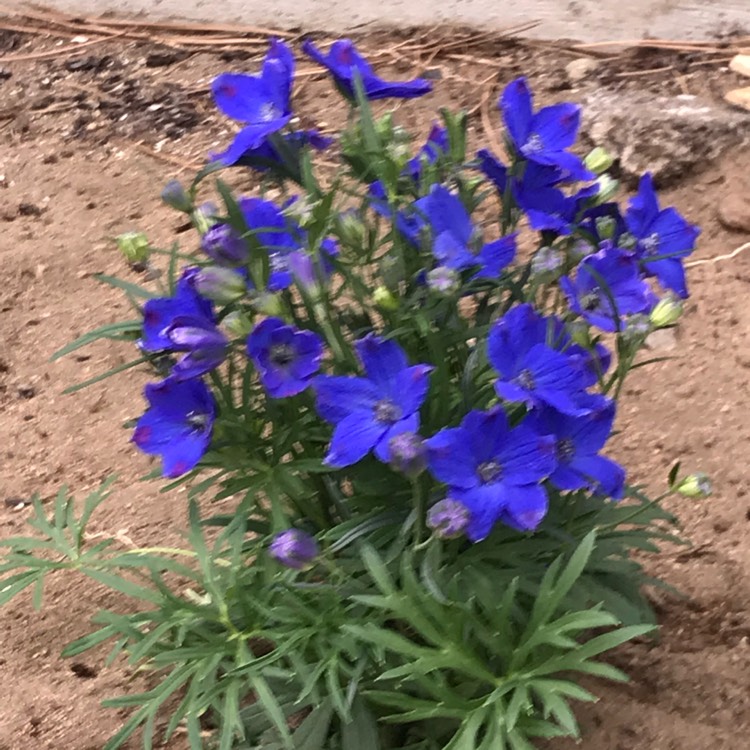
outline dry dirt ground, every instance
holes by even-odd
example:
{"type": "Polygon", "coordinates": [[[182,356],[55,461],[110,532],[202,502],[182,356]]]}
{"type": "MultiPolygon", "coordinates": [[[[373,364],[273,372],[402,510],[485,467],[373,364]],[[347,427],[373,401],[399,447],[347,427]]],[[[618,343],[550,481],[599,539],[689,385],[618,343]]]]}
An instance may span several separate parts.
{"type": "MultiPolygon", "coordinates": [[[[67,397],[61,393],[66,386],[128,360],[129,347],[101,344],[51,364],[50,354],[91,327],[120,319],[128,312],[120,295],[91,278],[97,272],[137,276],[125,267],[110,239],[121,231],[142,227],[156,244],[171,241],[178,224],[174,214],[160,205],[159,188],[170,177],[183,176],[230,137],[230,124],[215,115],[205,89],[212,76],[223,70],[254,70],[258,55],[231,51],[185,55],[144,42],[119,40],[92,47],[85,56],[19,57],[57,49],[54,40],[0,30],[0,430],[0,538],[21,533],[29,510],[17,504],[36,492],[47,498],[66,482],[80,495],[114,472],[121,480],[91,530],[124,534],[141,546],[177,539],[186,517],[183,494],[159,494],[157,484],[138,481],[151,464],[133,448],[123,424],[141,412],[140,388],[148,373],[136,371],[67,397]]],[[[736,750],[750,746],[750,476],[747,465],[750,430],[750,254],[691,267],[692,296],[670,352],[672,359],[635,372],[624,397],[614,449],[636,480],[658,489],[676,458],[713,476],[716,490],[710,500],[673,502],[693,549],[666,552],[650,564],[653,570],[687,593],[688,599],[660,601],[663,637],[659,645],[631,647],[617,658],[634,678],[628,686],[596,686],[603,700],[581,711],[584,750],[736,750]]],[[[58,657],[63,644],[89,631],[89,618],[101,607],[124,607],[120,599],[88,582],[62,576],[50,583],[40,615],[23,596],[0,611],[0,750],[99,750],[123,717],[98,705],[102,698],[138,688],[138,680],[120,666],[105,668],[91,655],[76,663],[58,657]]],[[[581,82],[571,86],[563,67],[574,57],[562,50],[497,40],[478,49],[458,46],[419,60],[437,76],[435,95],[397,108],[400,121],[424,136],[438,104],[472,109],[471,126],[475,145],[487,141],[487,117],[494,121],[494,107],[477,107],[482,98],[492,103],[503,83],[524,72],[542,100],[581,99],[591,90],[654,95],[698,94],[720,107],[721,93],[739,82],[718,63],[704,64],[687,54],[638,53],[605,60],[581,82]]],[[[663,197],[703,228],[696,260],[712,259],[750,241],[750,207],[740,199],[750,192],[743,180],[750,172],[749,150],[730,145],[704,168],[678,175],[663,197]],[[734,213],[720,222],[717,213],[729,205],[734,213]]],[[[294,99],[305,125],[334,128],[344,114],[330,86],[304,64],[294,99]]],[[[411,66],[397,54],[381,54],[404,39],[377,35],[363,40],[388,72],[403,76],[411,66]]],[[[557,742],[551,750],[573,748],[574,743],[557,742]]]]}

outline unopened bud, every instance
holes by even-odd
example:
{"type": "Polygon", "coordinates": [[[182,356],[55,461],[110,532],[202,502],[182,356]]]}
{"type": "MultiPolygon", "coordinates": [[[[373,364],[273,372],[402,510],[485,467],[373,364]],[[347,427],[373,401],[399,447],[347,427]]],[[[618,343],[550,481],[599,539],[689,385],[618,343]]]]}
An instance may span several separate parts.
{"type": "Polygon", "coordinates": [[[444,498],[429,509],[427,516],[427,526],[434,531],[436,536],[447,539],[459,537],[463,534],[470,520],[468,508],[462,503],[451,498],[444,498]]]}
{"type": "Polygon", "coordinates": [[[266,292],[262,292],[254,295],[251,300],[251,304],[255,310],[265,315],[273,317],[278,317],[282,315],[283,311],[279,295],[266,292]]]}
{"type": "Polygon", "coordinates": [[[243,276],[228,268],[220,266],[210,266],[201,269],[195,276],[195,287],[200,295],[221,304],[228,304],[242,298],[247,293],[247,283],[243,276]]]}
{"type": "Polygon", "coordinates": [[[315,202],[307,196],[303,196],[290,201],[284,208],[282,212],[285,216],[297,223],[301,227],[306,227],[312,218],[315,202]]]}
{"type": "Polygon", "coordinates": [[[589,325],[583,320],[579,319],[567,323],[566,328],[572,340],[577,344],[587,349],[591,347],[590,329],[589,325]]]}
{"type": "Polygon", "coordinates": [[[337,224],[338,236],[345,245],[355,249],[360,249],[364,246],[366,230],[360,214],[355,209],[351,209],[344,212],[339,215],[337,224]]]}
{"type": "Polygon", "coordinates": [[[667,296],[659,301],[650,313],[650,321],[655,328],[664,328],[675,324],[680,318],[684,311],[683,304],[681,300],[673,296],[667,296]]]}
{"type": "Polygon", "coordinates": [[[235,338],[245,339],[250,334],[254,327],[252,322],[246,314],[236,309],[225,316],[222,322],[227,331],[235,338]]]}
{"type": "Polygon", "coordinates": [[[614,162],[615,158],[602,147],[596,147],[585,157],[584,161],[585,167],[599,176],[610,169],[614,162]]]}
{"type": "Polygon", "coordinates": [[[440,294],[448,295],[457,291],[460,285],[460,276],[458,272],[444,266],[440,266],[427,273],[427,284],[428,288],[440,294]]]}
{"type": "Polygon", "coordinates": [[[418,434],[411,432],[405,432],[394,437],[389,441],[390,463],[395,469],[412,478],[416,477],[424,471],[427,465],[426,447],[422,438],[418,434]]]}
{"type": "Polygon", "coordinates": [[[228,224],[215,224],[208,229],[201,241],[201,247],[213,260],[224,265],[239,265],[245,262],[249,255],[249,246],[242,236],[228,224]]]}
{"type": "Polygon", "coordinates": [[[596,217],[595,224],[597,233],[600,238],[605,240],[609,240],[613,238],[618,225],[614,218],[607,216],[596,217]]]}
{"type": "Polygon", "coordinates": [[[635,314],[627,317],[624,321],[624,326],[621,332],[624,338],[629,341],[637,341],[646,337],[651,332],[651,323],[648,316],[644,314],[635,314]]]}
{"type": "Polygon", "coordinates": [[[697,472],[686,477],[674,488],[677,492],[687,497],[694,498],[709,497],[712,493],[712,484],[708,475],[702,472],[697,472]]]}
{"type": "Polygon", "coordinates": [[[319,548],[315,539],[307,533],[297,529],[290,529],[276,535],[271,543],[269,550],[271,556],[284,566],[297,570],[309,569],[313,560],[319,555],[319,548]]]}
{"type": "Polygon", "coordinates": [[[394,311],[398,309],[399,305],[399,301],[387,287],[381,285],[376,288],[373,293],[373,299],[376,305],[382,309],[388,311],[394,311]]]}
{"type": "Polygon", "coordinates": [[[562,270],[565,258],[561,250],[550,246],[546,246],[539,249],[532,258],[531,265],[531,276],[538,280],[552,280],[557,277],[562,270]]]}
{"type": "Polygon", "coordinates": [[[201,235],[205,235],[211,227],[217,223],[216,219],[217,209],[214,203],[206,202],[192,212],[191,217],[194,225],[201,235]]]}
{"type": "Polygon", "coordinates": [[[163,189],[161,195],[162,200],[168,205],[178,211],[185,213],[191,213],[193,209],[193,203],[182,185],[178,180],[174,179],[168,182],[163,189]]]}
{"type": "Polygon", "coordinates": [[[619,190],[619,181],[614,179],[608,175],[604,174],[597,179],[598,192],[596,196],[596,203],[601,204],[611,201],[619,190]]]}
{"type": "Polygon", "coordinates": [[[115,240],[118,248],[130,265],[142,265],[146,263],[150,257],[151,251],[149,242],[145,234],[138,232],[127,232],[116,237],[115,240]]]}

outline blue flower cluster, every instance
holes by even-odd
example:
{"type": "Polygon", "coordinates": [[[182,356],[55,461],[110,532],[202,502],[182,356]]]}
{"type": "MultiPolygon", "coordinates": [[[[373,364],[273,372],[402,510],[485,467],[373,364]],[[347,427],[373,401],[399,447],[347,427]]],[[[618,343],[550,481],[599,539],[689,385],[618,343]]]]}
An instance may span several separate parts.
{"type": "MultiPolygon", "coordinates": [[[[498,521],[523,532],[536,529],[548,511],[550,489],[589,492],[616,500],[623,496],[625,471],[601,453],[615,422],[615,402],[596,391],[611,363],[608,348],[589,338],[584,347],[572,334],[572,324],[581,323],[607,333],[622,333],[635,317],[648,315],[658,300],[653,281],[678,297],[688,296],[682,259],[692,251],[699,231],[671,208],[660,208],[651,177],[646,174],[623,216],[617,204],[602,199],[601,185],[582,159],[569,151],[579,130],[580,111],[574,104],[560,104],[535,110],[527,82],[522,78],[508,84],[498,103],[507,135],[508,165],[484,149],[473,163],[496,188],[506,216],[523,216],[544,242],[529,266],[532,284],[537,273],[558,282],[565,308],[547,316],[527,302],[515,303],[490,324],[486,338],[476,343],[496,398],[479,409],[465,409],[450,425],[425,436],[421,417],[437,362],[411,364],[395,334],[370,332],[353,342],[363,374],[320,374],[330,360],[322,330],[305,330],[275,314],[255,322],[241,344],[268,398],[294,398],[310,389],[315,401],[304,402],[333,428],[324,464],[332,471],[351,467],[369,455],[412,478],[427,470],[444,499],[432,508],[426,521],[435,532],[447,537],[465,533],[471,541],[484,540],[498,521]]],[[[173,356],[171,373],[163,382],[145,387],[149,408],[137,424],[133,440],[145,452],[162,456],[165,476],[176,477],[193,469],[210,447],[217,406],[203,376],[221,365],[236,344],[222,330],[215,304],[289,289],[304,293],[328,284],[340,249],[333,238],[314,243],[294,217],[297,197],[280,206],[261,197],[239,199],[244,228],[212,218],[202,238],[202,250],[214,265],[187,268],[170,297],[149,300],[143,307],[142,350],[173,356]],[[267,253],[270,272],[266,289],[256,289],[249,271],[255,253],[267,253]]],[[[449,131],[436,123],[418,154],[398,167],[412,186],[412,200],[397,205],[380,181],[367,185],[369,209],[390,221],[421,263],[420,276],[429,289],[444,292],[502,279],[518,255],[515,232],[486,241],[454,182],[428,184],[431,167],[449,154],[449,131]]],[[[314,131],[290,131],[294,58],[287,44],[273,40],[259,75],[223,74],[214,81],[211,91],[221,112],[245,124],[226,151],[211,158],[226,166],[249,165],[264,171],[304,149],[330,145],[314,131]]],[[[427,81],[389,82],[381,79],[349,40],[340,40],[325,55],[309,41],[303,50],[328,70],[342,95],[354,102],[358,89],[369,99],[421,97],[432,89],[427,81]]],[[[272,554],[292,567],[300,567],[317,551],[297,533],[278,538],[272,554]]],[[[334,357],[329,370],[342,372],[334,357]]]]}

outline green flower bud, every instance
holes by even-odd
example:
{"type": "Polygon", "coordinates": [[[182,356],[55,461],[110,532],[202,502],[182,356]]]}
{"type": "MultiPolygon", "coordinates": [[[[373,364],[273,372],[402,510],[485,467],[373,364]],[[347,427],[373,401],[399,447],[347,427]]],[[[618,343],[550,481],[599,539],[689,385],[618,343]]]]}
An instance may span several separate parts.
{"type": "Polygon", "coordinates": [[[591,171],[598,175],[600,175],[610,169],[614,162],[614,157],[601,147],[596,147],[585,157],[584,162],[585,166],[591,171]]]}
{"type": "Polygon", "coordinates": [[[612,239],[617,228],[617,222],[613,217],[603,216],[596,218],[595,223],[597,233],[602,240],[608,239],[612,239]]]}
{"type": "Polygon", "coordinates": [[[193,209],[193,203],[182,185],[178,180],[174,179],[166,184],[162,191],[161,196],[162,200],[168,205],[178,211],[185,213],[191,213],[193,209]]]}
{"type": "Polygon", "coordinates": [[[262,314],[275,317],[282,316],[283,310],[279,295],[266,292],[261,292],[253,296],[251,302],[254,309],[262,314]]]}
{"type": "Polygon", "coordinates": [[[350,209],[340,214],[337,221],[338,236],[345,245],[358,250],[364,246],[365,242],[366,229],[359,213],[354,209],[350,209]]]}
{"type": "Polygon", "coordinates": [[[146,263],[150,257],[151,251],[150,245],[146,235],[140,232],[127,232],[116,237],[115,241],[119,250],[130,265],[142,265],[146,263]]]}
{"type": "Polygon", "coordinates": [[[254,327],[252,322],[244,312],[240,311],[231,311],[223,320],[223,324],[227,331],[234,337],[244,339],[250,334],[254,327]]]}
{"type": "Polygon", "coordinates": [[[638,243],[637,238],[633,235],[629,233],[623,233],[619,238],[617,243],[619,248],[626,250],[634,250],[638,243]]]}
{"type": "Polygon", "coordinates": [[[399,305],[399,301],[387,287],[381,285],[376,288],[373,293],[373,298],[376,305],[382,309],[388,311],[394,311],[398,309],[399,305]]]}
{"type": "Polygon", "coordinates": [[[627,317],[624,323],[624,327],[620,333],[627,341],[634,342],[642,341],[651,331],[651,325],[648,316],[643,314],[635,314],[627,317]]]}
{"type": "Polygon", "coordinates": [[[619,182],[608,175],[604,174],[597,179],[597,185],[599,190],[596,196],[596,202],[599,204],[607,203],[613,199],[619,189],[619,182]]]}
{"type": "Polygon", "coordinates": [[[587,349],[591,348],[590,327],[585,321],[580,319],[567,323],[566,328],[572,340],[577,344],[587,349]]]}
{"type": "Polygon", "coordinates": [[[697,472],[686,477],[673,489],[684,496],[692,498],[701,498],[710,496],[712,493],[712,486],[711,481],[707,474],[701,472],[697,472]]]}
{"type": "Polygon", "coordinates": [[[215,216],[217,212],[217,208],[214,204],[207,202],[196,208],[191,214],[191,218],[195,227],[201,236],[207,233],[210,228],[217,223],[215,216]]]}
{"type": "Polygon", "coordinates": [[[229,268],[218,266],[208,266],[200,270],[195,276],[195,287],[200,295],[221,304],[228,304],[242,298],[247,292],[247,282],[240,274],[229,268]]]}
{"type": "Polygon", "coordinates": [[[531,261],[531,275],[535,280],[542,281],[550,281],[556,279],[562,272],[565,259],[563,252],[559,248],[548,246],[543,246],[537,250],[531,261]]]}
{"type": "Polygon", "coordinates": [[[307,226],[312,218],[315,201],[311,200],[308,196],[303,196],[289,203],[284,209],[282,213],[286,216],[290,218],[302,227],[307,226]]]}
{"type": "Polygon", "coordinates": [[[456,271],[443,266],[440,266],[427,272],[427,285],[429,289],[442,295],[450,295],[454,293],[459,289],[461,281],[460,274],[456,271]]]}
{"type": "Polygon", "coordinates": [[[656,328],[662,328],[670,326],[676,323],[685,311],[681,300],[673,296],[669,295],[659,301],[650,314],[650,322],[656,328]]]}

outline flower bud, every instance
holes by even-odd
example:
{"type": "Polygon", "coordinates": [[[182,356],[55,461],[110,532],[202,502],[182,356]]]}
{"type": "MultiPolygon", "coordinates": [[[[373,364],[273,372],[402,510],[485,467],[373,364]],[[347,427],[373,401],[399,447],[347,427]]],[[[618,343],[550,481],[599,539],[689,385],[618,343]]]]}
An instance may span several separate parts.
{"type": "Polygon", "coordinates": [[[436,536],[447,539],[459,537],[463,534],[470,520],[468,508],[460,502],[448,497],[435,504],[427,513],[427,526],[432,529],[436,536]]]}
{"type": "Polygon", "coordinates": [[[597,179],[598,192],[596,195],[596,203],[599,204],[607,203],[613,199],[619,189],[619,181],[614,179],[608,175],[604,174],[597,179]]]}
{"type": "Polygon", "coordinates": [[[553,280],[558,276],[563,267],[565,257],[560,249],[549,246],[544,246],[538,250],[534,255],[531,262],[531,276],[537,280],[553,280]]]}
{"type": "Polygon", "coordinates": [[[366,230],[360,215],[355,209],[351,209],[344,212],[339,215],[337,225],[338,235],[342,242],[348,246],[356,249],[360,249],[364,246],[366,230]]]}
{"type": "Polygon", "coordinates": [[[702,472],[697,472],[686,477],[673,489],[684,496],[692,498],[703,498],[712,495],[712,486],[711,481],[708,475],[702,472]]]}
{"type": "Polygon", "coordinates": [[[313,215],[313,210],[315,203],[308,195],[290,200],[282,210],[282,214],[290,219],[301,227],[305,227],[310,221],[313,215]]]}
{"type": "Polygon", "coordinates": [[[615,219],[609,216],[596,217],[595,224],[597,233],[600,238],[604,240],[611,240],[614,236],[617,227],[617,223],[615,219]]]}
{"type": "Polygon", "coordinates": [[[427,284],[428,288],[440,294],[448,295],[453,293],[459,289],[460,285],[460,276],[458,272],[445,266],[440,266],[427,273],[427,284]]]}
{"type": "Polygon", "coordinates": [[[620,334],[628,341],[637,341],[646,337],[651,331],[651,324],[648,316],[644,314],[636,314],[628,316],[623,322],[624,324],[620,334]]]}
{"type": "Polygon", "coordinates": [[[567,323],[566,328],[572,339],[575,343],[587,349],[591,348],[590,329],[589,325],[585,320],[579,319],[567,323]]]}
{"type": "Polygon", "coordinates": [[[638,242],[636,237],[629,233],[623,233],[618,239],[617,243],[619,248],[625,250],[629,251],[634,250],[637,246],[638,242]]]}
{"type": "Polygon", "coordinates": [[[389,441],[390,463],[395,469],[412,478],[416,477],[424,471],[427,465],[426,448],[420,435],[412,432],[405,432],[394,437],[389,441]]]}
{"type": "Polygon", "coordinates": [[[127,232],[116,237],[115,240],[118,248],[130,265],[143,265],[148,261],[151,251],[150,245],[145,234],[138,232],[127,232]]]}
{"type": "Polygon", "coordinates": [[[252,296],[251,303],[254,309],[258,312],[273,317],[280,317],[284,311],[281,304],[280,295],[266,292],[261,292],[252,296]]]}
{"type": "Polygon", "coordinates": [[[582,238],[576,238],[570,243],[568,250],[570,256],[573,261],[578,261],[592,254],[596,251],[596,247],[590,242],[582,238]]]}
{"type": "Polygon", "coordinates": [[[254,327],[252,322],[244,312],[237,310],[229,313],[223,320],[223,324],[227,331],[234,337],[244,339],[250,334],[254,327]]]}
{"type": "Polygon", "coordinates": [[[319,555],[319,548],[315,539],[307,533],[297,529],[289,529],[276,535],[270,544],[269,551],[272,557],[285,566],[297,570],[310,569],[312,561],[319,555]]]}
{"type": "Polygon", "coordinates": [[[376,305],[382,309],[388,311],[394,311],[398,309],[399,305],[399,301],[386,286],[381,285],[376,288],[373,293],[373,299],[376,305]]]}
{"type": "Polygon", "coordinates": [[[585,167],[599,176],[610,169],[614,162],[615,158],[602,147],[596,147],[585,157],[584,161],[585,167]]]}
{"type": "Polygon", "coordinates": [[[221,304],[228,304],[242,298],[247,293],[247,283],[243,276],[228,268],[220,266],[210,266],[201,269],[195,276],[195,287],[200,295],[221,304]]]}
{"type": "Polygon", "coordinates": [[[162,190],[161,197],[164,203],[178,211],[185,213],[191,213],[193,210],[193,203],[182,185],[178,180],[174,179],[168,182],[162,190]]]}
{"type": "Polygon", "coordinates": [[[680,318],[684,311],[683,302],[679,299],[670,295],[660,300],[653,309],[650,314],[650,321],[655,328],[662,328],[670,326],[676,323],[680,318]]]}
{"type": "Polygon", "coordinates": [[[192,212],[191,217],[194,225],[201,235],[205,235],[211,227],[217,223],[216,220],[217,208],[212,202],[206,202],[192,212]]]}
{"type": "Polygon", "coordinates": [[[245,262],[249,255],[249,247],[245,240],[228,224],[216,224],[208,228],[201,241],[201,247],[213,260],[223,265],[239,265],[245,262]]]}

